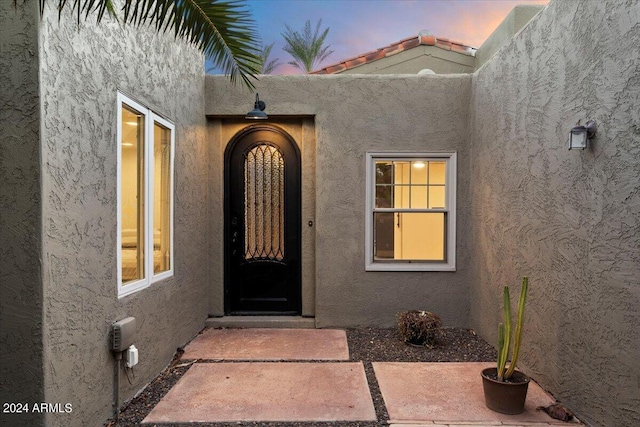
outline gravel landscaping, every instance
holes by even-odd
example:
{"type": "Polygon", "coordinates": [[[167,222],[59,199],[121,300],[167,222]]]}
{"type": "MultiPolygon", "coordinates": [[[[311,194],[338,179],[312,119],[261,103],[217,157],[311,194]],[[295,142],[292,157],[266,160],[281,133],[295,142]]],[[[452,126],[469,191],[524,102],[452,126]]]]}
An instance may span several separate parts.
{"type": "MultiPolygon", "coordinates": [[[[405,344],[399,339],[397,329],[365,328],[363,329],[346,329],[351,361],[359,361],[363,362],[378,421],[374,422],[336,422],[270,423],[259,422],[226,423],[163,424],[163,426],[179,427],[196,426],[204,427],[245,426],[286,427],[290,426],[317,427],[323,426],[368,427],[388,425],[388,415],[373,371],[372,362],[473,362],[494,361],[496,357],[495,349],[471,330],[452,328],[443,328],[436,345],[429,347],[421,347],[405,344]]],[[[111,420],[105,426],[112,427],[137,426],[153,408],[190,367],[192,363],[212,363],[203,361],[181,360],[179,351],[169,367],[165,370],[122,410],[117,421],[111,420]]]]}

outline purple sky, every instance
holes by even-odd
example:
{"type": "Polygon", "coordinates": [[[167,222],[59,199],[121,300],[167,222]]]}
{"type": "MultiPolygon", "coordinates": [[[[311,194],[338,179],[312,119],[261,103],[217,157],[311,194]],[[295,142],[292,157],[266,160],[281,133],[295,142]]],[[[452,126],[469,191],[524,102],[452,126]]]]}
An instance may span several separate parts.
{"type": "Polygon", "coordinates": [[[550,0],[247,0],[246,4],[251,11],[264,45],[276,42],[269,59],[279,58],[280,65],[273,74],[291,74],[300,72],[286,63],[293,59],[281,49],[285,43],[281,34],[285,31],[285,24],[296,30],[302,29],[306,20],[310,20],[314,29],[318,19],[322,19],[322,28],[331,28],[326,41],[334,52],[316,69],[393,43],[418,34],[424,28],[437,36],[478,48],[516,4],[547,4],[550,0]]]}

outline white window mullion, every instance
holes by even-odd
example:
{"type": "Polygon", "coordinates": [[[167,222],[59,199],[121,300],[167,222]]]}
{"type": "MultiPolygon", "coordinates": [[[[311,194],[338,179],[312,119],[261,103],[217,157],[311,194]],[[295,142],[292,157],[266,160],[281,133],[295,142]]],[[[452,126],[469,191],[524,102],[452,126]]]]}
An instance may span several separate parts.
{"type": "Polygon", "coordinates": [[[376,187],[376,175],[375,160],[370,153],[366,153],[365,176],[365,253],[365,270],[369,270],[369,266],[373,265],[374,261],[375,242],[374,241],[374,221],[375,209],[376,187]]]}
{"type": "Polygon", "coordinates": [[[456,187],[457,167],[457,153],[452,153],[449,161],[447,164],[447,183],[453,183],[453,185],[448,185],[445,194],[445,201],[448,212],[446,217],[447,223],[447,231],[448,235],[447,252],[449,263],[452,264],[454,269],[456,264],[456,240],[457,242],[456,232],[457,228],[456,223],[457,209],[456,205],[457,197],[456,187]]]}
{"type": "Polygon", "coordinates": [[[174,262],[174,200],[175,192],[174,190],[175,186],[174,179],[175,157],[176,140],[175,137],[175,127],[171,125],[170,130],[171,143],[170,150],[170,170],[169,174],[170,196],[170,230],[169,230],[171,242],[170,253],[170,274],[173,275],[175,263],[174,262]]]}
{"type": "Polygon", "coordinates": [[[123,293],[123,285],[122,264],[123,260],[122,249],[122,205],[122,146],[121,148],[123,131],[122,114],[122,95],[118,93],[117,98],[116,121],[117,125],[116,136],[116,150],[117,154],[116,158],[117,164],[117,207],[117,236],[116,240],[117,248],[117,292],[119,296],[123,293]]]}
{"type": "MultiPolygon", "coordinates": [[[[146,147],[148,135],[147,130],[149,118],[149,111],[145,107],[121,94],[117,94],[117,112],[118,116],[117,123],[117,145],[118,177],[117,181],[118,189],[118,200],[117,205],[118,213],[118,255],[117,259],[118,263],[118,288],[118,297],[123,297],[145,288],[149,285],[149,278],[146,266],[146,257],[143,265],[145,272],[144,277],[138,280],[123,283],[122,270],[123,257],[122,250],[123,214],[123,198],[122,189],[124,184],[122,178],[123,169],[122,142],[123,131],[125,123],[122,122],[123,109],[125,105],[134,110],[144,118],[144,129],[143,129],[145,141],[142,141],[146,157],[146,147]]],[[[148,226],[145,222],[144,226],[145,230],[144,237],[141,242],[144,247],[144,256],[147,257],[146,240],[146,230],[148,226]]],[[[143,213],[143,217],[146,223],[146,206],[143,213]]],[[[146,194],[143,194],[145,204],[147,205],[146,194]]],[[[146,181],[146,168],[143,174],[146,181]]],[[[139,229],[135,232],[139,234],[139,229]]]]}
{"type": "MultiPolygon", "coordinates": [[[[168,194],[169,199],[168,206],[169,221],[168,230],[163,230],[169,234],[169,268],[165,271],[155,274],[153,260],[151,262],[151,274],[152,281],[157,281],[173,275],[174,257],[173,243],[174,241],[173,227],[174,187],[174,176],[175,136],[175,127],[169,122],[157,115],[152,114],[153,121],[152,128],[152,134],[154,131],[154,127],[156,123],[162,127],[169,131],[169,141],[168,180],[167,185],[169,189],[168,194]]],[[[150,187],[151,198],[150,203],[151,210],[150,215],[152,227],[151,236],[151,249],[155,257],[154,236],[155,230],[158,228],[155,223],[155,217],[153,209],[155,209],[155,181],[150,187]]],[[[149,161],[151,165],[151,174],[155,180],[157,174],[155,171],[155,133],[153,141],[149,161]]],[[[162,173],[166,172],[163,169],[162,173]]]]}
{"type": "Polygon", "coordinates": [[[145,270],[148,283],[150,283],[153,276],[154,251],[153,244],[154,227],[153,220],[153,200],[154,178],[153,172],[154,134],[154,115],[150,113],[146,122],[145,137],[146,140],[144,165],[145,169],[145,223],[145,270]]]}

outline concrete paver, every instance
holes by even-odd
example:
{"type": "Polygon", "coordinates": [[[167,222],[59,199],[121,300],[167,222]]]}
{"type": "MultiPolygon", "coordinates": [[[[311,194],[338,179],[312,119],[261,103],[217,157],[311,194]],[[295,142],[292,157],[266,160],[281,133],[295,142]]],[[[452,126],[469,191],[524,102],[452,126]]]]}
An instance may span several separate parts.
{"type": "MultiPolygon", "coordinates": [[[[376,421],[376,415],[362,362],[350,362],[345,331],[312,329],[207,329],[185,348],[184,359],[202,359],[216,361],[195,363],[144,420],[142,424],[205,422],[314,422],[376,421]]],[[[567,425],[534,408],[552,404],[555,400],[533,382],[530,383],[525,412],[519,415],[506,415],[493,412],[485,406],[480,371],[493,363],[441,363],[372,362],[389,417],[389,425],[397,427],[543,427],[567,425]]]]}
{"type": "Polygon", "coordinates": [[[258,421],[268,422],[335,421],[376,421],[376,416],[363,365],[359,362],[344,362],[306,363],[253,362],[249,363],[195,363],[143,421],[143,424],[157,423],[219,422],[258,421]]]}
{"type": "Polygon", "coordinates": [[[503,427],[555,427],[566,426],[566,424],[548,423],[520,424],[509,424],[500,422],[496,423],[488,422],[480,422],[471,424],[467,423],[448,423],[446,424],[430,422],[423,422],[417,423],[390,424],[390,427],[494,427],[498,426],[503,427]]]}
{"type": "Polygon", "coordinates": [[[239,360],[349,360],[349,355],[346,334],[344,330],[314,329],[261,329],[207,329],[188,344],[182,357],[188,359],[239,360]]]}
{"type": "Polygon", "coordinates": [[[520,425],[534,423],[547,425],[555,421],[542,411],[535,410],[539,406],[546,406],[556,401],[547,394],[534,382],[530,382],[524,413],[517,415],[508,415],[496,413],[486,408],[480,372],[484,368],[494,365],[486,363],[415,363],[393,362],[374,362],[373,366],[390,419],[390,423],[401,424],[416,421],[446,425],[460,423],[470,425],[520,425]]]}

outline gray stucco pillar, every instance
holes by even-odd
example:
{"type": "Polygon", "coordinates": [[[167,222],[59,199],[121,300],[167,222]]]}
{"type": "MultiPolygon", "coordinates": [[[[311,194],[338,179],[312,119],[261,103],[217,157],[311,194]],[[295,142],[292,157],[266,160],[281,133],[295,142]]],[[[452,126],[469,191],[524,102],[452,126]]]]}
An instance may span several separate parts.
{"type": "Polygon", "coordinates": [[[38,70],[38,3],[32,1],[14,8],[13,2],[5,1],[0,6],[0,131],[0,348],[0,402],[10,413],[0,412],[0,425],[40,426],[43,422],[42,414],[22,411],[19,405],[5,407],[5,403],[28,404],[43,400],[42,283],[41,267],[42,229],[40,162],[40,120],[38,70]]]}

